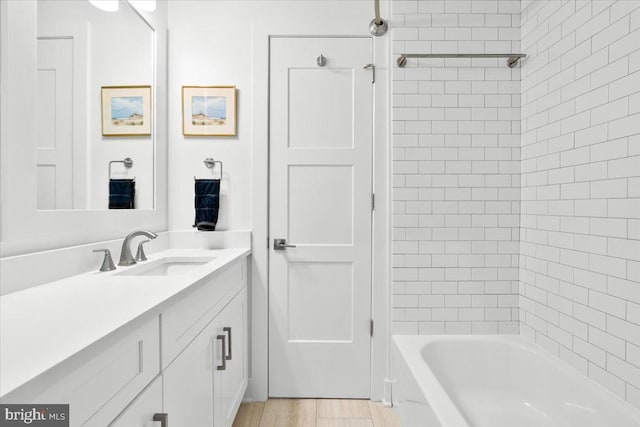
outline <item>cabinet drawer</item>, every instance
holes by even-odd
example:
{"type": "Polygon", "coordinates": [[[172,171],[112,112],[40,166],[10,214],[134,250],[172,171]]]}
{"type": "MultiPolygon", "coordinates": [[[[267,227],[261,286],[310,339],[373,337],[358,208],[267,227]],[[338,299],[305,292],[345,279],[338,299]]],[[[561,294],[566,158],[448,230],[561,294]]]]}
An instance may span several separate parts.
{"type": "Polygon", "coordinates": [[[108,426],[111,427],[158,427],[158,423],[153,421],[154,415],[158,413],[162,413],[162,377],[157,377],[132,403],[124,412],[119,415],[117,419],[108,426]]]}
{"type": "Polygon", "coordinates": [[[229,265],[221,271],[216,272],[212,276],[205,279],[193,290],[162,312],[162,359],[163,369],[167,367],[175,358],[206,326],[230,300],[246,283],[246,269],[247,261],[245,257],[229,265]]]}
{"type": "Polygon", "coordinates": [[[105,426],[119,414],[159,373],[159,317],[154,317],[142,324],[120,331],[89,347],[59,366],[51,370],[3,398],[3,403],[58,403],[69,404],[70,426],[105,426]]]}

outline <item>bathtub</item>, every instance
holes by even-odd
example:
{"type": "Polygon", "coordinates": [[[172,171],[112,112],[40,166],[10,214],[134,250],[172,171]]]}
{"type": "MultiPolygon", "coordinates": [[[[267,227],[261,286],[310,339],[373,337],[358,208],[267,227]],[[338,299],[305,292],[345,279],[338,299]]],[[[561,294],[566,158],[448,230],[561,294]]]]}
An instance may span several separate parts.
{"type": "Polygon", "coordinates": [[[534,344],[519,336],[416,336],[398,335],[393,337],[392,363],[395,380],[392,387],[392,397],[394,408],[401,420],[404,427],[640,427],[640,412],[587,377],[534,344]]]}

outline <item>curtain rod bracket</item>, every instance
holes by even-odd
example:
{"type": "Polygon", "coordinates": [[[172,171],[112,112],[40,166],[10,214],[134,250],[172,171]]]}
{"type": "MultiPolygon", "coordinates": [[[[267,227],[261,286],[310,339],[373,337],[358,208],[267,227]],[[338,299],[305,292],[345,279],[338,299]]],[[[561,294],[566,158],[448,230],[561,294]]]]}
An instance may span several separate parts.
{"type": "Polygon", "coordinates": [[[383,35],[387,32],[388,28],[387,22],[384,19],[380,18],[379,23],[375,18],[370,22],[369,27],[369,31],[371,35],[378,37],[383,35]]]}
{"type": "Polygon", "coordinates": [[[513,57],[509,57],[507,61],[507,64],[509,68],[513,68],[517,66],[521,58],[517,56],[511,56],[513,57]]]}
{"type": "Polygon", "coordinates": [[[369,27],[369,33],[376,37],[384,35],[388,29],[388,23],[380,17],[380,11],[379,0],[374,0],[374,6],[375,18],[370,22],[369,27]]]}

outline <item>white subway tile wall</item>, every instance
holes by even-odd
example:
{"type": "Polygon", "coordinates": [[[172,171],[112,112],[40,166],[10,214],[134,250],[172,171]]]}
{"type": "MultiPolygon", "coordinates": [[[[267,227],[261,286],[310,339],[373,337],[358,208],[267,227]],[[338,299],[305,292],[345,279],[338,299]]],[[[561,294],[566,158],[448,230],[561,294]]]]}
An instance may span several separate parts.
{"type": "MultiPolygon", "coordinates": [[[[518,288],[520,184],[520,68],[508,69],[505,59],[409,59],[405,68],[393,67],[393,333],[425,334],[438,333],[519,333],[518,288]]],[[[394,58],[401,53],[507,53],[520,51],[520,0],[393,0],[392,5],[391,33],[394,58]]]]}
{"type": "Polygon", "coordinates": [[[522,4],[522,50],[530,56],[522,65],[522,162],[520,272],[520,308],[521,332],[620,396],[640,407],[640,0],[536,0],[522,4]]]}

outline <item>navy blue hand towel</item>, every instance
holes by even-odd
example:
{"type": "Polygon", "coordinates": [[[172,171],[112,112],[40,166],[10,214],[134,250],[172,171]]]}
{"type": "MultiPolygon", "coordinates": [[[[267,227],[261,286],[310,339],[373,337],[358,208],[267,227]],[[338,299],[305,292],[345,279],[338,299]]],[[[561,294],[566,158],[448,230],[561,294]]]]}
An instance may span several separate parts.
{"type": "Polygon", "coordinates": [[[194,227],[202,231],[214,231],[217,223],[219,211],[219,203],[220,183],[220,179],[195,179],[195,222],[194,227]]]}
{"type": "Polygon", "coordinates": [[[135,181],[132,179],[110,179],[109,184],[109,209],[135,209],[135,181]]]}

